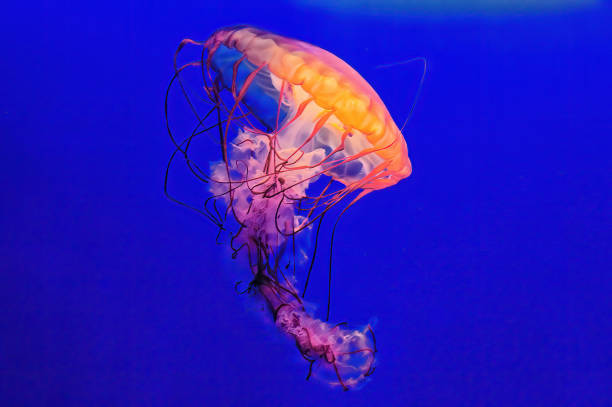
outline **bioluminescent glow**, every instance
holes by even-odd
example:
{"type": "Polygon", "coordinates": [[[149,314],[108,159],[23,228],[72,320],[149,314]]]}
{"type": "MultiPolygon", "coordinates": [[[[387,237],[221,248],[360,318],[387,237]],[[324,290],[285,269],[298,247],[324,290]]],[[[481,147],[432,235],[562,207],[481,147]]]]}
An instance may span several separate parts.
{"type": "Polygon", "coordinates": [[[376,347],[373,329],[368,323],[357,329],[329,322],[332,278],[330,258],[327,313],[319,318],[311,314],[305,302],[309,279],[315,259],[320,228],[326,214],[337,213],[331,235],[331,248],[336,224],[341,215],[366,194],[391,186],[410,175],[411,165],[404,137],[377,93],[354,69],[334,55],[315,46],[250,27],[220,29],[204,42],[185,40],[179,46],[177,57],[186,47],[197,50],[196,59],[175,65],[175,75],[168,90],[180,88],[186,99],[185,110],[193,112],[193,130],[179,142],[169,124],[168,129],[176,148],[168,167],[176,156],[182,157],[195,178],[207,185],[210,197],[194,208],[217,226],[220,234],[228,235],[233,258],[242,257],[250,271],[250,282],[242,292],[253,293],[266,305],[278,329],[294,341],[300,353],[309,364],[307,378],[312,376],[347,390],[364,382],[374,371],[376,347]],[[193,147],[203,138],[207,143],[206,151],[217,151],[212,162],[199,163],[193,147]],[[296,275],[305,275],[304,287],[298,290],[296,275]],[[300,246],[300,242],[313,235],[315,244],[300,246]],[[191,81],[185,76],[192,74],[196,79],[191,81]]]}

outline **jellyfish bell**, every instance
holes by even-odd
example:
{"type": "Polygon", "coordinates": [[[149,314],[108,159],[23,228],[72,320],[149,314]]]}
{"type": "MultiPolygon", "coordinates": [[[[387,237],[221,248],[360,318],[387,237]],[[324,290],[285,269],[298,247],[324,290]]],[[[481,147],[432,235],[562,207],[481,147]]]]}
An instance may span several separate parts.
{"type": "Polygon", "coordinates": [[[218,76],[224,87],[229,88],[243,101],[267,128],[274,129],[281,125],[278,137],[288,145],[306,152],[322,145],[332,149],[336,165],[325,173],[349,187],[371,190],[380,189],[393,185],[411,174],[411,166],[404,138],[379,96],[365,80],[348,64],[329,52],[309,44],[270,33],[251,27],[238,27],[218,30],[203,45],[209,51],[206,63],[218,76]],[[251,79],[255,86],[245,86],[246,79],[251,79]],[[289,122],[282,126],[283,121],[289,122]]]}
{"type": "MultiPolygon", "coordinates": [[[[296,234],[311,229],[315,220],[321,222],[326,213],[341,202],[348,202],[340,214],[366,194],[393,185],[410,175],[411,167],[405,140],[377,93],[352,67],[331,53],[312,45],[251,27],[241,26],[220,29],[203,42],[183,40],[177,53],[187,44],[201,46],[201,59],[176,67],[172,84],[177,80],[198,121],[193,132],[180,143],[175,140],[176,152],[182,153],[191,171],[201,180],[207,183],[212,196],[207,199],[202,212],[222,230],[229,229],[228,224],[235,222],[229,243],[235,254],[245,252],[253,278],[247,289],[257,293],[269,307],[278,328],[295,342],[300,353],[310,364],[308,378],[312,375],[345,389],[357,386],[373,372],[376,349],[374,335],[369,325],[361,329],[352,329],[315,318],[307,312],[303,299],[316,252],[317,232],[306,283],[301,295],[295,286],[296,280],[280,262],[290,253],[296,268],[296,234]],[[205,173],[188,152],[196,136],[210,132],[218,134],[219,156],[205,173]],[[198,66],[204,97],[211,107],[205,115],[198,113],[193,100],[180,78],[185,69],[198,66]],[[212,210],[207,203],[213,199],[212,210]]],[[[328,293],[328,319],[330,297],[328,293]]]]}

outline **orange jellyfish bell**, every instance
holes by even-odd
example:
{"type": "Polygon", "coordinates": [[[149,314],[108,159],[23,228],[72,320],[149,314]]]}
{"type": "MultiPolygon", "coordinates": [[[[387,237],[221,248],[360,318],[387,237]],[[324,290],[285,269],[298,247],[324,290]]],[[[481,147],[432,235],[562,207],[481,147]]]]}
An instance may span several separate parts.
{"type": "MultiPolygon", "coordinates": [[[[353,161],[362,164],[364,171],[360,172],[359,177],[347,175],[341,168],[327,172],[332,178],[354,189],[374,190],[388,187],[409,176],[411,172],[411,165],[404,137],[377,93],[361,75],[345,62],[331,53],[310,44],[271,33],[252,27],[234,27],[218,30],[205,42],[204,47],[208,49],[207,64],[223,75],[223,62],[220,62],[228,52],[235,51],[241,56],[233,63],[250,62],[257,71],[256,76],[265,75],[270,77],[277,92],[283,94],[279,99],[291,99],[300,116],[307,115],[320,135],[313,134],[307,143],[318,137],[328,139],[323,141],[337,153],[341,149],[349,150],[344,161],[338,167],[353,161]],[[222,56],[215,56],[221,50],[222,56]],[[349,138],[351,146],[347,146],[349,138]]],[[[232,71],[235,80],[236,68],[234,64],[232,71]]]]}

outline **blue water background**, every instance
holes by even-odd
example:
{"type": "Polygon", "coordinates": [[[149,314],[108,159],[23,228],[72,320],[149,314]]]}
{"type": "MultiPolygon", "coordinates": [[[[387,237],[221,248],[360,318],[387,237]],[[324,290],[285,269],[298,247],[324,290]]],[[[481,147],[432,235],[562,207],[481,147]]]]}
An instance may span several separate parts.
{"type": "MultiPolygon", "coordinates": [[[[5,4],[1,27],[0,133],[2,138],[0,221],[0,406],[612,406],[610,198],[612,31],[611,7],[602,3],[583,7],[490,10],[462,8],[389,12],[328,8],[305,3],[215,2],[47,2],[5,4]],[[398,122],[405,118],[419,78],[419,64],[383,70],[374,67],[422,55],[429,61],[429,70],[415,114],[404,131],[415,172],[395,187],[371,194],[350,210],[339,225],[334,260],[332,319],[360,326],[375,317],[379,354],[378,369],[364,389],[344,393],[304,379],[308,369],[293,345],[267,324],[251,298],[235,295],[233,284],[248,276],[215,241],[216,229],[200,216],[165,200],[162,189],[165,165],[172,148],[164,127],[162,100],[172,73],[172,56],[181,38],[204,39],[220,26],[248,23],[324,47],[350,63],[373,84],[398,122]]],[[[325,303],[325,261],[314,270],[313,301],[325,303]]]]}

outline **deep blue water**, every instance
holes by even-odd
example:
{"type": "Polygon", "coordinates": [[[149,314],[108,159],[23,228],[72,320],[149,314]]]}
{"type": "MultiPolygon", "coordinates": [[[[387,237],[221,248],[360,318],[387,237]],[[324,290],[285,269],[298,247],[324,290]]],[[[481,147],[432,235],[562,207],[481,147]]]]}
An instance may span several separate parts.
{"type": "MultiPolygon", "coordinates": [[[[171,3],[127,1],[101,5],[55,2],[19,3],[3,7],[0,119],[2,141],[0,235],[0,406],[605,406],[612,405],[612,354],[610,166],[612,125],[612,9],[604,4],[495,10],[456,6],[451,9],[390,11],[322,8],[313,4],[265,4],[252,1],[171,3]],[[162,189],[165,166],[172,147],[164,127],[163,97],[172,73],[172,56],[181,38],[206,39],[217,27],[245,23],[322,46],[349,62],[373,84],[398,122],[405,118],[420,73],[417,64],[382,71],[375,66],[421,56],[428,58],[429,69],[419,102],[405,133],[414,170],[410,178],[391,188],[367,196],[346,214],[339,226],[334,252],[333,319],[360,325],[375,317],[379,356],[378,368],[364,389],[344,393],[304,379],[308,369],[293,345],[262,319],[255,302],[234,292],[234,283],[247,275],[215,241],[216,229],[203,218],[166,200],[162,189]]],[[[314,272],[313,299],[324,304],[326,267],[323,261],[314,272]]]]}

